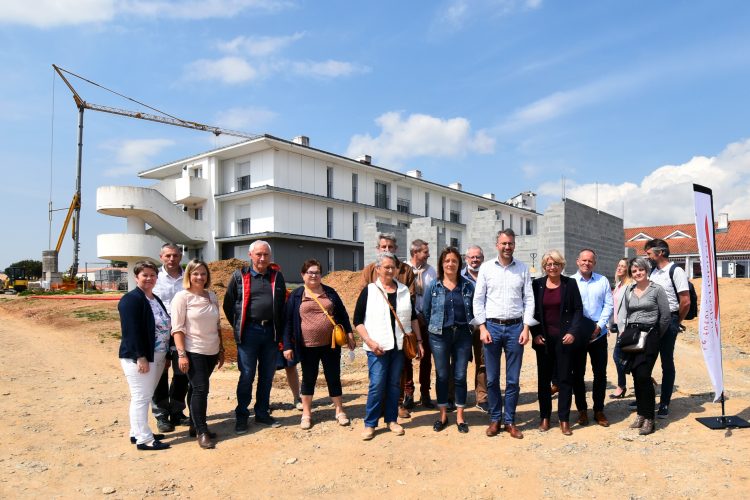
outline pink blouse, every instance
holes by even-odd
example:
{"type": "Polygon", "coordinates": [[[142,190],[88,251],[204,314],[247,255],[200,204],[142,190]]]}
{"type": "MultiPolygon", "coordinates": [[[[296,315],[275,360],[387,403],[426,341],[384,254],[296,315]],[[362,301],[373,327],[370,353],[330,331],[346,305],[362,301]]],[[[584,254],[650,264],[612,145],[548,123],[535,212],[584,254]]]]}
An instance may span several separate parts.
{"type": "Polygon", "coordinates": [[[175,295],[171,302],[172,334],[183,331],[185,339],[185,350],[194,353],[206,355],[214,355],[218,353],[220,348],[219,327],[219,311],[217,299],[214,292],[208,291],[208,297],[195,294],[187,290],[182,290],[175,295]]]}

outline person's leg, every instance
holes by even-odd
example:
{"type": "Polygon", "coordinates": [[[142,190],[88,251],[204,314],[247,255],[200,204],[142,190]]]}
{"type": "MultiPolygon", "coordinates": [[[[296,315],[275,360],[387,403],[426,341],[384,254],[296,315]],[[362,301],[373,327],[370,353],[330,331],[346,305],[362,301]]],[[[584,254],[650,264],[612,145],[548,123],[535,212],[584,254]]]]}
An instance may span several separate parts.
{"type": "Polygon", "coordinates": [[[646,360],[638,365],[633,372],[634,382],[636,389],[637,414],[647,419],[653,420],[655,417],[655,390],[651,380],[651,376],[656,359],[656,356],[647,356],[646,360]]]}
{"type": "Polygon", "coordinates": [[[475,366],[475,378],[474,376],[476,404],[486,404],[488,399],[487,390],[487,379],[484,355],[484,349],[480,337],[478,328],[475,328],[472,333],[473,355],[475,366]]]}
{"type": "Polygon", "coordinates": [[[552,352],[555,343],[553,339],[550,339],[547,346],[539,346],[535,349],[537,364],[537,385],[540,419],[549,419],[551,415],[552,404],[551,401],[551,381],[552,377],[551,372],[554,356],[552,352]]]}
{"type": "Polygon", "coordinates": [[[593,408],[594,412],[599,412],[604,410],[604,404],[607,381],[606,373],[608,356],[607,337],[604,336],[591,344],[590,353],[593,376],[592,396],[593,402],[593,408]]]}
{"type": "Polygon", "coordinates": [[[300,363],[302,374],[302,379],[300,393],[303,408],[302,411],[302,419],[311,418],[312,401],[319,370],[320,356],[319,348],[312,348],[302,347],[302,352],[300,363]]]}
{"type": "MultiPolygon", "coordinates": [[[[173,430],[173,426],[170,422],[170,408],[169,385],[168,364],[166,364],[160,375],[151,400],[151,408],[158,427],[161,432],[168,432],[173,430]]],[[[172,355],[177,356],[176,352],[172,355]]]]}
{"type": "Polygon", "coordinates": [[[387,373],[391,359],[385,355],[377,356],[370,351],[366,351],[368,363],[368,375],[369,381],[364,422],[365,427],[375,428],[382,413],[384,404],[387,380],[387,373]]]}
{"type": "Polygon", "coordinates": [[[183,424],[182,420],[184,416],[184,411],[187,407],[186,400],[189,382],[186,374],[179,370],[178,362],[178,358],[175,352],[171,361],[172,369],[172,379],[169,388],[169,402],[170,416],[172,423],[176,425],[183,424]]]}
{"type": "Polygon", "coordinates": [[[455,386],[455,402],[459,412],[457,418],[457,422],[463,422],[463,413],[461,410],[466,406],[467,400],[467,369],[472,349],[472,339],[470,330],[467,329],[463,331],[459,330],[454,334],[452,353],[453,378],[455,386]]]}
{"type": "Polygon", "coordinates": [[[209,380],[211,374],[216,364],[217,355],[204,355],[187,352],[189,363],[188,376],[192,390],[192,394],[190,402],[190,412],[196,431],[197,435],[207,433],[208,429],[206,421],[207,407],[207,401],[210,387],[209,380]]]}
{"type": "Polygon", "coordinates": [[[450,343],[446,336],[452,336],[452,332],[445,330],[440,335],[436,334],[431,335],[429,339],[431,346],[431,351],[435,361],[437,406],[441,408],[447,407],[448,385],[450,354],[450,343]]]}
{"type": "Polygon", "coordinates": [[[293,366],[286,366],[285,370],[287,382],[289,386],[293,396],[293,401],[295,405],[300,398],[300,382],[299,375],[296,364],[293,366]]]}
{"type": "Polygon", "coordinates": [[[256,389],[256,402],[254,407],[256,419],[259,417],[264,418],[270,416],[270,394],[276,368],[276,364],[278,349],[278,345],[275,340],[272,327],[269,326],[264,328],[265,331],[261,334],[261,342],[258,354],[258,381],[256,389]]]}
{"type": "Polygon", "coordinates": [[[388,356],[390,359],[386,372],[384,421],[387,424],[397,421],[398,416],[399,384],[400,375],[402,371],[405,357],[402,352],[393,349],[382,356],[388,356]]]}
{"type": "MultiPolygon", "coordinates": [[[[400,375],[400,386],[399,405],[402,406],[406,397],[406,406],[410,409],[413,405],[414,395],[415,389],[413,377],[413,361],[405,358],[402,363],[402,372],[400,375]]],[[[403,351],[401,351],[403,355],[403,351]]]]}
{"type": "Polygon", "coordinates": [[[320,358],[323,366],[324,376],[327,384],[329,397],[334,398],[340,398],[342,394],[341,375],[341,348],[331,349],[328,346],[320,348],[320,358]]]}
{"type": "Polygon", "coordinates": [[[623,354],[619,345],[616,341],[613,351],[613,360],[616,368],[617,376],[617,385],[619,390],[613,394],[618,397],[620,394],[624,393],[627,387],[625,368],[623,364],[623,354]]]}
{"type": "Polygon", "coordinates": [[[672,319],[668,330],[660,340],[659,351],[659,356],[661,360],[662,375],[659,406],[669,406],[673,392],[676,375],[676,370],[674,360],[674,353],[676,341],[679,330],[679,319],[677,315],[672,315],[672,319]]]}
{"type": "MultiPolygon", "coordinates": [[[[431,403],[430,389],[431,385],[432,361],[432,353],[430,341],[431,334],[427,331],[426,324],[424,324],[424,328],[421,330],[421,334],[423,342],[422,344],[424,348],[424,355],[420,358],[419,365],[420,400],[423,402],[431,403]]],[[[422,323],[420,321],[420,327],[422,327],[422,323]]]]}
{"type": "Polygon", "coordinates": [[[586,396],[585,376],[586,370],[586,363],[588,356],[588,344],[586,347],[582,347],[576,351],[573,360],[573,367],[572,371],[573,381],[573,390],[576,408],[580,412],[586,412],[588,408],[586,396]]]}
{"type": "Polygon", "coordinates": [[[149,373],[139,373],[136,363],[128,359],[121,359],[121,364],[130,389],[131,397],[129,412],[132,436],[136,438],[136,444],[150,444],[154,439],[148,424],[148,408],[155,388],[162,373],[164,363],[162,357],[162,361],[149,363],[149,373]]]}
{"type": "Polygon", "coordinates": [[[524,325],[520,324],[504,327],[503,342],[503,346],[505,351],[506,367],[506,385],[504,411],[504,424],[514,424],[516,409],[520,392],[520,374],[522,363],[524,348],[518,341],[524,325]]]}
{"type": "Polygon", "coordinates": [[[252,400],[252,389],[257,370],[259,350],[262,339],[256,332],[250,331],[246,331],[241,340],[241,343],[237,344],[237,353],[238,369],[240,373],[236,389],[237,405],[235,409],[235,416],[238,421],[246,421],[249,416],[249,406],[252,400]]]}
{"type": "Polygon", "coordinates": [[[559,389],[558,396],[558,418],[560,422],[569,422],[571,404],[572,400],[573,384],[572,365],[575,359],[576,348],[572,344],[568,345],[562,344],[560,338],[555,344],[554,348],[558,385],[559,389]]]}
{"type": "Polygon", "coordinates": [[[484,344],[484,357],[486,364],[486,374],[490,421],[502,423],[502,415],[501,394],[499,385],[501,342],[498,325],[488,322],[486,326],[492,338],[492,342],[488,344],[484,344]]]}

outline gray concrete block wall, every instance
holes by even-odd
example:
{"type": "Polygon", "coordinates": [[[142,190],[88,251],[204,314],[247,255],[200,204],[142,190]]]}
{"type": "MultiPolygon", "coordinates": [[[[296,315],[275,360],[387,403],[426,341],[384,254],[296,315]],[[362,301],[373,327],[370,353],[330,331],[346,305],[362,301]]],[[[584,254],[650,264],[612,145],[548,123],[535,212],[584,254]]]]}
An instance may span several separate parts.
{"type": "Polygon", "coordinates": [[[497,234],[502,228],[502,221],[498,216],[497,212],[490,210],[486,210],[472,213],[467,225],[467,236],[466,241],[462,242],[463,247],[460,251],[465,252],[468,247],[472,245],[479,245],[483,250],[486,260],[497,257],[496,244],[497,234]]]}
{"type": "Polygon", "coordinates": [[[412,220],[410,226],[406,232],[408,243],[406,253],[409,254],[409,249],[412,241],[416,239],[421,239],[428,243],[430,251],[430,257],[427,263],[435,267],[437,263],[437,258],[446,245],[446,240],[441,221],[429,217],[417,218],[412,220]]]}
{"type": "Polygon", "coordinates": [[[365,222],[362,228],[362,234],[364,245],[364,266],[374,261],[377,253],[376,248],[378,241],[378,235],[381,233],[394,233],[397,240],[398,249],[396,255],[399,259],[403,260],[407,259],[409,246],[410,241],[407,241],[407,236],[405,228],[372,220],[365,222]]]}

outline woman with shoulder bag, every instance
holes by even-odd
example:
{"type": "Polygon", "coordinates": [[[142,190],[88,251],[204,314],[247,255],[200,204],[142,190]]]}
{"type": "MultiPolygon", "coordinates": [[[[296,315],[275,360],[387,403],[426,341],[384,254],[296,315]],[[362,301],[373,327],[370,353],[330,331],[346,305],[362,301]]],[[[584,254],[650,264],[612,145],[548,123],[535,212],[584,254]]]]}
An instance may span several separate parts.
{"type": "Polygon", "coordinates": [[[618,337],[618,342],[623,353],[626,369],[633,375],[637,407],[637,415],[630,428],[639,429],[639,435],[645,435],[653,433],[655,429],[655,390],[651,380],[652,371],[659,352],[659,340],[667,330],[671,321],[671,315],[666,293],[661,286],[649,281],[650,264],[645,257],[637,257],[630,260],[629,266],[634,283],[625,290],[623,302],[620,312],[625,327],[618,337]]]}
{"type": "Polygon", "coordinates": [[[286,317],[284,336],[284,358],[290,361],[294,358],[295,350],[302,369],[301,399],[303,407],[300,427],[309,430],[312,425],[311,411],[314,391],[320,364],[322,363],[329,395],[335,406],[335,419],[339,425],[347,426],[350,422],[343,408],[340,369],[341,348],[332,337],[334,333],[334,325],[340,325],[347,334],[346,339],[347,347],[352,350],[356,347],[347,311],[341,299],[335,290],[321,282],[321,265],[316,259],[309,259],[302,264],[301,273],[304,285],[291,292],[285,307],[286,317]]]}
{"type": "MultiPolygon", "coordinates": [[[[609,331],[619,335],[624,328],[624,324],[619,322],[620,315],[619,312],[624,299],[624,292],[632,281],[629,266],[629,262],[627,258],[623,258],[618,261],[615,273],[615,286],[612,291],[614,308],[612,316],[609,323],[609,331]]],[[[627,392],[626,377],[625,369],[623,365],[622,354],[619,344],[616,342],[613,352],[613,358],[617,373],[617,390],[608,396],[612,399],[620,399],[624,398],[627,392]]]]}

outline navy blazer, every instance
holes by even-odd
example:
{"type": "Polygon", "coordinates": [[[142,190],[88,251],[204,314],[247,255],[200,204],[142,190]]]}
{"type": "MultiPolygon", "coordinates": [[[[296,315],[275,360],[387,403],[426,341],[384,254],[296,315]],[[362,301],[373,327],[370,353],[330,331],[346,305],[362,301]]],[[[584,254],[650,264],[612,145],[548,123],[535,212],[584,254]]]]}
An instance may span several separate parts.
{"type": "MultiPolygon", "coordinates": [[[[140,357],[144,357],[150,362],[154,362],[155,334],[155,322],[152,309],[146,296],[141,288],[137,287],[121,298],[118,304],[121,326],[121,341],[118,358],[136,360],[140,357]]],[[[159,297],[154,295],[161,307],[167,312],[165,306],[159,297]]]]}
{"type": "MultiPolygon", "coordinates": [[[[571,279],[565,276],[561,276],[561,285],[560,336],[570,333],[575,337],[574,345],[578,347],[585,345],[585,340],[589,339],[592,331],[585,332],[582,300],[577,284],[571,279]]],[[[538,335],[542,335],[547,339],[543,307],[543,298],[546,287],[547,277],[543,276],[532,281],[532,289],[535,301],[534,319],[540,323],[535,326],[531,327],[532,338],[538,335]]],[[[531,342],[534,349],[546,348],[546,344],[541,346],[531,342]]]]}
{"type": "MultiPolygon", "coordinates": [[[[304,356],[304,343],[302,339],[300,309],[305,287],[301,285],[289,295],[286,306],[286,318],[283,339],[284,350],[294,350],[296,355],[297,359],[302,360],[304,356]]],[[[342,325],[347,333],[352,332],[352,329],[348,314],[342,300],[336,291],[331,287],[323,284],[322,286],[329,300],[332,301],[334,308],[333,318],[336,323],[342,325]]]]}

